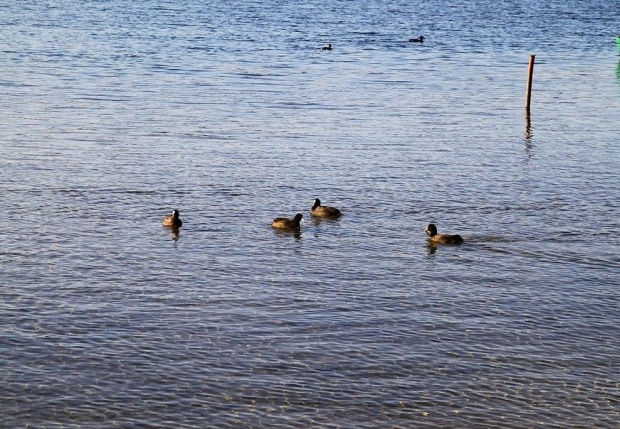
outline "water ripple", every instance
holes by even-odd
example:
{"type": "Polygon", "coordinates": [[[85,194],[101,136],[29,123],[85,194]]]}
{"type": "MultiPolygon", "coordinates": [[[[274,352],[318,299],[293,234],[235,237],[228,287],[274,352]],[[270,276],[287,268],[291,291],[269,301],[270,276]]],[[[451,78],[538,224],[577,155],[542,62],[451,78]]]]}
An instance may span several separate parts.
{"type": "Polygon", "coordinates": [[[22,2],[0,6],[3,27],[0,168],[5,227],[0,231],[0,345],[3,361],[0,382],[3,426],[80,427],[90,426],[201,427],[616,427],[619,420],[620,382],[618,205],[618,68],[610,29],[617,20],[613,2],[430,4],[366,2],[244,4],[113,0],[106,2],[46,4],[22,2]],[[537,53],[533,110],[525,121],[521,107],[528,54],[537,53]],[[462,246],[429,246],[423,229],[429,222],[466,238],[462,246]],[[315,197],[344,211],[338,221],[311,219],[309,208],[315,197]],[[273,231],[271,219],[302,212],[306,220],[299,232],[273,231]],[[178,232],[161,227],[162,215],[179,208],[184,225],[178,232]],[[405,42],[420,33],[428,37],[423,45],[405,42]],[[332,52],[318,49],[332,42],[332,52]]]}

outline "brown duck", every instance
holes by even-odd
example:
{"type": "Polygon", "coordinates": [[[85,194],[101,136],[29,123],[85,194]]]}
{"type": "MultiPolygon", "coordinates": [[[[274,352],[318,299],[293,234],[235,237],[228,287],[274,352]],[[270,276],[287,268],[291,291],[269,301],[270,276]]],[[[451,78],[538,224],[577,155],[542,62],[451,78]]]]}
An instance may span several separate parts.
{"type": "Polygon", "coordinates": [[[459,244],[463,243],[463,239],[460,235],[438,234],[436,226],[434,224],[430,224],[426,227],[425,231],[428,235],[431,242],[441,244],[459,244]]]}
{"type": "Polygon", "coordinates": [[[164,217],[162,221],[162,225],[165,227],[170,227],[177,228],[181,226],[182,226],[182,222],[180,218],[179,217],[179,211],[175,209],[171,214],[164,215],[164,217]]]}
{"type": "Polygon", "coordinates": [[[315,199],[310,211],[313,216],[328,218],[336,218],[342,215],[340,210],[334,207],[326,206],[322,206],[319,198],[315,199]]]}
{"type": "Polygon", "coordinates": [[[300,223],[303,218],[302,214],[298,213],[293,219],[285,218],[275,218],[272,222],[272,227],[279,229],[300,229],[300,223]]]}

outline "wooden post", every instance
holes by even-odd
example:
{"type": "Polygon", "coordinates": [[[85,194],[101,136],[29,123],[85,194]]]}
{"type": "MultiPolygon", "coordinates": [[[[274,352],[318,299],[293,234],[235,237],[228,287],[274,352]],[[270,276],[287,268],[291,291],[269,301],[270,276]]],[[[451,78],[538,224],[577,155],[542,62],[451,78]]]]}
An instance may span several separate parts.
{"type": "Polygon", "coordinates": [[[535,59],[535,55],[530,55],[528,71],[527,85],[526,90],[525,108],[529,113],[530,107],[531,96],[532,82],[534,65],[535,59]]]}

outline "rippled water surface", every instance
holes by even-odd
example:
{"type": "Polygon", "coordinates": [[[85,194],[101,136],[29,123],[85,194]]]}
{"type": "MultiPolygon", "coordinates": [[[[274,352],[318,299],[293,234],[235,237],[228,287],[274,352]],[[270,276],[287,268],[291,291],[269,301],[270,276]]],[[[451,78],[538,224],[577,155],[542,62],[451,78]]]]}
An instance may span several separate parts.
{"type": "Polygon", "coordinates": [[[620,62],[613,39],[620,30],[617,1],[369,2],[67,1],[22,1],[0,4],[0,206],[4,216],[0,233],[0,424],[4,427],[554,427],[618,427],[620,420],[620,62]],[[430,222],[466,238],[462,247],[429,247],[423,229],[430,222]],[[314,221],[308,211],[315,197],[345,213],[338,221],[314,221]],[[307,218],[299,233],[274,232],[270,220],[300,212],[307,218]],[[536,54],[532,114],[526,118],[523,106],[528,55],[536,54]],[[177,207],[185,224],[177,234],[161,227],[161,217],[177,207]],[[427,37],[423,45],[406,42],[421,34],[427,37]],[[318,49],[332,42],[332,52],[318,49]]]}

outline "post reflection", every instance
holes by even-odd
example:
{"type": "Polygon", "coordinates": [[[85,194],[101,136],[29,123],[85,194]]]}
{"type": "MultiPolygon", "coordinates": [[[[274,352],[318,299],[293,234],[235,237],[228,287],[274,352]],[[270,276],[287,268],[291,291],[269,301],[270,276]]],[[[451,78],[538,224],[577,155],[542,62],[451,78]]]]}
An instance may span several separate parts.
{"type": "Polygon", "coordinates": [[[524,135],[525,149],[528,159],[532,157],[532,148],[533,150],[532,137],[533,136],[532,129],[530,111],[529,109],[525,109],[525,131],[524,135]]]}

